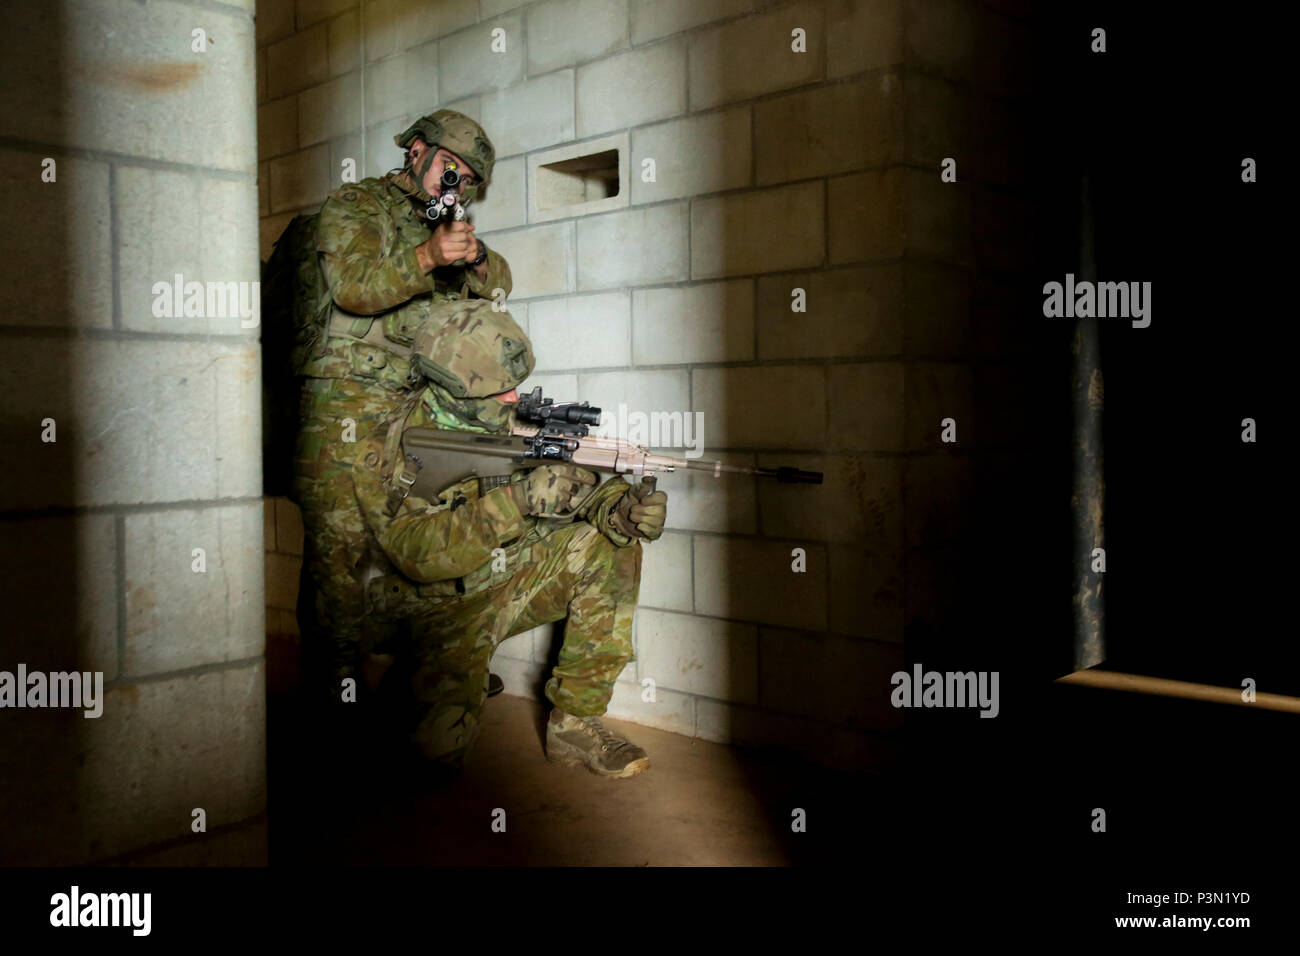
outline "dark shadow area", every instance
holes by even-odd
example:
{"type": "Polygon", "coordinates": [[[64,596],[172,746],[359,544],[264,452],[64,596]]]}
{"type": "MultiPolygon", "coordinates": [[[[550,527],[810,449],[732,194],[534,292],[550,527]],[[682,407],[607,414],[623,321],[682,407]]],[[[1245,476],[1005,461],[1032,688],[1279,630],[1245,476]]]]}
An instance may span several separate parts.
{"type": "MultiPolygon", "coordinates": [[[[30,672],[103,671],[106,682],[118,671],[118,620],[115,575],[119,519],[76,508],[93,476],[79,474],[77,446],[89,438],[81,432],[94,417],[72,397],[82,361],[97,343],[81,331],[89,324],[111,325],[114,276],[87,282],[87,262],[111,263],[109,239],[111,172],[107,164],[80,158],[65,146],[64,111],[75,93],[65,60],[69,29],[62,3],[23,3],[8,11],[0,55],[3,65],[0,149],[5,154],[6,202],[12,217],[0,253],[8,295],[0,309],[1,368],[9,397],[0,418],[0,587],[7,615],[0,635],[0,669],[16,676],[20,663],[30,672]],[[93,299],[74,300],[74,279],[109,292],[93,299]],[[46,418],[54,419],[56,442],[41,440],[46,418]],[[42,181],[45,159],[55,160],[55,182],[42,181]],[[87,558],[108,562],[102,567],[86,567],[87,558]],[[85,222],[85,236],[77,236],[77,221],[85,222]]],[[[95,814],[84,811],[95,793],[86,781],[86,742],[93,728],[80,709],[4,710],[0,716],[0,865],[79,864],[106,853],[91,829],[95,814]]]]}

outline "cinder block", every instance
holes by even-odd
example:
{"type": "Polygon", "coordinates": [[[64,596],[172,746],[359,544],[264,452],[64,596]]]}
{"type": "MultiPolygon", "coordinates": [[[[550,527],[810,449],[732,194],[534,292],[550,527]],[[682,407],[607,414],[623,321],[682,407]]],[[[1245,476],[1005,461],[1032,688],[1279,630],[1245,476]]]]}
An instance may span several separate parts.
{"type": "Polygon", "coordinates": [[[905,32],[906,56],[908,64],[952,79],[967,80],[970,76],[973,52],[976,48],[975,35],[975,5],[967,0],[905,0],[905,32]]]}
{"type": "Polygon", "coordinates": [[[772,713],[753,707],[697,698],[696,716],[697,736],[701,739],[737,746],[762,750],[774,749],[795,752],[808,747],[808,741],[824,739],[827,725],[804,718],[772,713]]]}
{"type": "Polygon", "coordinates": [[[575,130],[574,79],[573,70],[561,70],[514,86],[485,93],[482,98],[482,123],[495,145],[498,156],[508,156],[550,146],[573,139],[575,130]]]}
{"type": "Polygon", "coordinates": [[[875,641],[764,628],[760,631],[760,705],[768,709],[860,728],[895,729],[903,727],[902,711],[890,705],[891,675],[904,668],[903,646],[875,641]]]}
{"type": "MultiPolygon", "coordinates": [[[[657,437],[660,442],[670,442],[676,437],[663,432],[676,430],[665,429],[660,418],[659,436],[649,436],[649,423],[645,420],[657,413],[681,412],[684,426],[686,412],[689,406],[688,373],[683,370],[672,370],[601,372],[586,373],[578,375],[578,391],[580,398],[604,409],[606,428],[620,437],[663,449],[671,454],[673,445],[652,443],[651,437],[657,437]]],[[[692,439],[699,438],[692,432],[692,439]]]]}
{"type": "Polygon", "coordinates": [[[683,280],[687,278],[688,260],[688,204],[684,202],[646,208],[636,208],[577,221],[578,289],[585,290],[683,280]]]}
{"type": "Polygon", "coordinates": [[[417,114],[411,113],[368,126],[366,130],[366,151],[364,169],[362,168],[360,152],[353,154],[358,160],[358,178],[372,177],[380,178],[391,169],[403,167],[404,163],[403,152],[395,145],[394,137],[404,131],[417,118],[417,114]]]}
{"type": "MultiPolygon", "coordinates": [[[[127,340],[72,340],[61,346],[60,360],[53,365],[47,340],[24,337],[11,340],[6,349],[5,376],[10,389],[10,421],[29,424],[0,434],[0,450],[8,461],[42,461],[41,467],[0,469],[0,495],[12,510],[261,496],[259,356],[256,342],[240,339],[205,341],[127,340]],[[76,389],[50,389],[51,369],[76,371],[76,389]],[[56,419],[58,442],[47,444],[40,441],[42,419],[56,419]],[[51,481],[49,475],[94,476],[94,481],[51,481]],[[150,424],[165,414],[166,428],[150,424]]],[[[253,543],[261,553],[261,535],[254,528],[253,543]]]]}
{"type": "Polygon", "coordinates": [[[970,272],[964,269],[926,262],[909,262],[904,265],[906,313],[906,354],[911,357],[964,357],[968,354],[970,341],[971,285],[970,272]]]}
{"type": "Polygon", "coordinates": [[[530,312],[531,336],[538,369],[570,369],[624,366],[630,363],[630,296],[624,292],[612,293],[546,300],[533,303],[530,312]]]}
{"type": "MultiPolygon", "coordinates": [[[[692,608],[691,540],[690,535],[668,532],[655,542],[643,543],[643,559],[639,601],[642,606],[689,612],[692,608]]],[[[659,490],[668,490],[666,480],[659,490]]]]}
{"type": "Polygon", "coordinates": [[[14,274],[23,276],[23,295],[8,296],[0,308],[0,325],[110,327],[113,319],[109,186],[109,172],[106,164],[67,156],[54,157],[57,180],[52,183],[41,182],[43,152],[0,151],[0,174],[6,183],[7,209],[14,223],[40,224],[40,228],[9,229],[0,234],[0,255],[14,274]],[[76,256],[68,254],[75,236],[76,256]]]}
{"type": "Polygon", "coordinates": [[[358,5],[359,0],[296,0],[296,26],[301,29],[319,21],[331,18],[349,9],[355,9],[358,5]]]}
{"type": "Polygon", "coordinates": [[[904,484],[907,503],[906,516],[906,547],[910,548],[949,543],[963,537],[971,528],[975,473],[973,460],[946,454],[934,454],[906,460],[904,467],[904,484]]]}
{"type": "Polygon", "coordinates": [[[882,541],[847,544],[832,544],[829,548],[830,576],[830,630],[837,633],[902,643],[903,639],[904,566],[902,550],[882,541]]]}
{"type": "Polygon", "coordinates": [[[269,102],[258,108],[258,150],[259,158],[269,158],[293,151],[298,148],[298,98],[295,94],[281,99],[269,102]]]}
{"type": "Polygon", "coordinates": [[[833,541],[864,541],[878,547],[899,548],[902,541],[903,491],[898,460],[888,458],[839,455],[835,456],[815,456],[795,455],[783,452],[760,454],[758,460],[761,467],[778,467],[782,465],[824,472],[823,485],[789,485],[767,480],[759,483],[760,524],[763,534],[776,537],[833,541]]]}
{"type": "Polygon", "coordinates": [[[896,167],[829,179],[827,185],[829,260],[832,264],[895,258],[904,254],[904,193],[903,170],[896,167]]]}
{"type": "Polygon", "coordinates": [[[436,4],[424,0],[368,0],[365,10],[366,54],[368,60],[380,59],[428,40],[439,38],[473,24],[478,16],[477,0],[440,0],[436,4]]]}
{"type": "Polygon", "coordinates": [[[513,658],[498,655],[493,657],[491,664],[492,672],[501,677],[505,686],[504,693],[514,696],[537,700],[542,700],[542,690],[550,674],[550,667],[536,662],[518,660],[513,658]]]}
{"type": "Polygon", "coordinates": [[[260,104],[267,101],[267,84],[266,47],[259,46],[257,53],[257,102],[260,104]]]}
{"type": "Polygon", "coordinates": [[[481,17],[485,19],[523,6],[533,0],[481,0],[481,17]]]}
{"type": "Polygon", "coordinates": [[[786,542],[694,535],[695,611],[703,615],[804,629],[824,630],[827,623],[827,567],[825,546],[814,542],[786,542]],[[797,548],[803,549],[807,569],[801,572],[792,571],[797,559],[793,552],[797,548]]]}
{"type": "Polygon", "coordinates": [[[8,609],[3,669],[13,671],[17,663],[25,663],[30,671],[103,671],[105,681],[117,678],[117,603],[115,518],[111,515],[92,514],[7,521],[0,526],[0,595],[8,609]]]}
{"type": "MultiPolygon", "coordinates": [[[[445,99],[454,99],[475,93],[497,90],[519,83],[524,77],[525,63],[525,48],[522,16],[511,16],[485,22],[440,41],[439,48],[439,84],[445,99]],[[494,30],[504,30],[503,41],[506,47],[502,50],[494,49],[494,30]]],[[[497,140],[498,131],[490,128],[487,133],[493,141],[499,155],[504,154],[497,140]]]]}
{"type": "Polygon", "coordinates": [[[899,162],[903,155],[904,129],[904,99],[902,86],[894,74],[849,83],[839,83],[758,102],[754,106],[755,140],[759,145],[756,161],[756,181],[761,186],[899,162]]]}
{"type": "MultiPolygon", "coordinates": [[[[721,475],[715,478],[711,472],[687,470],[676,472],[660,481],[659,488],[669,493],[667,528],[753,535],[757,530],[756,479],[752,477],[721,475]]],[[[753,454],[707,451],[700,460],[708,462],[720,460],[726,464],[754,467],[753,454]]]]}
{"type": "Polygon", "coordinates": [[[330,150],[327,144],[319,145],[274,159],[270,162],[271,206],[274,212],[293,210],[322,203],[332,186],[333,177],[329,168],[330,150]]]}
{"type": "Polygon", "coordinates": [[[260,517],[258,506],[246,504],[201,509],[135,514],[126,516],[126,672],[134,677],[210,663],[242,659],[262,653],[265,637],[262,537],[257,534],[260,517]],[[203,549],[206,572],[194,572],[195,549],[203,549]]]}
{"type": "Polygon", "coordinates": [[[192,808],[203,807],[210,828],[252,817],[265,808],[265,670],[261,663],[185,677],[121,685],[106,691],[101,718],[89,720],[70,710],[13,710],[6,715],[6,748],[0,748],[0,770],[6,779],[24,779],[23,788],[7,787],[0,794],[0,809],[7,819],[40,820],[40,826],[6,828],[1,844],[6,862],[16,865],[70,865],[109,858],[162,841],[191,837],[192,808]]]}
{"type": "Polygon", "coordinates": [[[580,137],[633,126],[678,115],[686,111],[686,45],[684,40],[674,40],[610,57],[583,66],[577,70],[577,130],[580,137]]]}
{"type": "Polygon", "coordinates": [[[894,66],[904,61],[902,0],[828,0],[826,15],[827,28],[827,73],[831,79],[868,70],[894,66]]]}
{"type": "Polygon", "coordinates": [[[579,401],[584,400],[579,396],[578,383],[578,376],[574,374],[544,374],[533,374],[517,389],[521,393],[530,392],[537,387],[541,387],[545,396],[553,398],[558,402],[565,401],[579,401]]]}
{"type": "Polygon", "coordinates": [[[825,369],[814,366],[766,366],[758,368],[698,368],[693,371],[693,409],[705,413],[707,445],[724,448],[766,448],[802,450],[820,450],[825,444],[825,369]]]}
{"type": "Polygon", "coordinates": [[[534,663],[533,635],[531,630],[505,639],[499,643],[494,654],[494,660],[500,658],[523,662],[534,663]]]}
{"type": "Polygon", "coordinates": [[[570,221],[480,235],[486,244],[506,258],[510,265],[513,283],[511,299],[564,294],[576,291],[576,265],[574,257],[574,223],[570,221]]]}
{"type": "Polygon", "coordinates": [[[761,277],[757,280],[758,353],[760,359],[801,358],[841,358],[897,355],[902,351],[903,327],[903,266],[898,262],[870,266],[811,273],[761,277]],[[805,312],[793,312],[795,289],[803,289],[805,312]]]}
{"type": "Polygon", "coordinates": [[[639,684],[620,681],[615,684],[613,695],[606,712],[609,717],[630,721],[638,724],[688,736],[694,735],[696,699],[692,696],[664,689],[656,688],[653,701],[646,701],[641,698],[645,691],[639,684]]]}
{"type": "Polygon", "coordinates": [[[914,362],[907,365],[904,376],[905,396],[905,443],[908,451],[935,450],[953,450],[972,446],[976,437],[977,427],[974,409],[972,372],[968,366],[956,363],[914,362]],[[955,419],[956,443],[941,442],[942,419],[955,419]]]}
{"type": "Polygon", "coordinates": [[[816,267],[823,263],[825,255],[824,185],[818,181],[791,186],[782,190],[778,207],[772,190],[758,190],[695,200],[691,205],[691,278],[705,278],[816,267]],[[785,230],[780,242],[774,242],[772,236],[779,208],[798,209],[798,216],[780,221],[785,230]]]}
{"type": "Polygon", "coordinates": [[[746,105],[631,130],[631,200],[634,204],[660,201],[748,186],[752,184],[750,107],[746,105]],[[642,182],[642,165],[645,159],[653,159],[655,164],[655,182],[642,182]]]}
{"type": "Polygon", "coordinates": [[[432,104],[438,103],[438,44],[429,43],[369,66],[365,75],[365,105],[367,122],[412,114],[432,113],[432,104]]]}
{"type": "Polygon", "coordinates": [[[641,680],[653,678],[657,687],[724,700],[746,703],[757,703],[757,628],[752,625],[644,609],[638,612],[638,674],[641,680]]]}
{"type": "Polygon", "coordinates": [[[328,25],[322,22],[269,46],[267,52],[268,84],[268,95],[272,100],[321,84],[328,79],[328,25]]]}
{"type": "MultiPolygon", "coordinates": [[[[168,162],[191,163],[252,174],[256,159],[254,23],[246,13],[209,8],[198,18],[192,5],[119,4],[84,0],[72,6],[44,3],[5,4],[5,31],[0,41],[0,59],[13,79],[0,86],[0,115],[6,116],[6,140],[60,145],[168,162]],[[202,53],[190,51],[191,32],[200,23],[216,41],[202,53]]],[[[271,99],[289,91],[272,91],[271,99]]]]}
{"type": "Polygon", "coordinates": [[[904,365],[899,362],[874,362],[861,364],[834,365],[827,368],[829,415],[827,443],[831,449],[850,451],[902,451],[904,446],[904,365]]]}
{"type": "Polygon", "coordinates": [[[772,12],[743,18],[690,36],[689,64],[691,109],[699,110],[817,81],[824,77],[825,36],[823,4],[804,1],[788,5],[772,12]],[[794,52],[792,33],[797,27],[805,32],[806,52],[794,52]]]}
{"type": "MultiPolygon", "coordinates": [[[[193,173],[138,167],[120,167],[117,173],[120,297],[123,327],[135,331],[258,335],[256,329],[244,329],[238,304],[231,299],[226,283],[256,281],[260,273],[249,225],[258,219],[256,183],[212,179],[193,173]],[[156,282],[167,285],[167,300],[174,300],[175,274],[181,274],[184,282],[221,283],[224,303],[213,300],[213,307],[225,312],[225,317],[184,317],[184,294],[180,303],[170,301],[174,315],[154,316],[156,282]],[[178,210],[188,210],[186,217],[177,215],[178,210]]],[[[251,285],[242,290],[247,305],[254,305],[255,289],[251,285]]],[[[203,309],[207,312],[206,286],[203,309]]]]}
{"type": "Polygon", "coordinates": [[[943,183],[937,173],[924,172],[908,168],[902,172],[905,195],[905,233],[907,255],[970,266],[974,261],[972,227],[971,192],[959,183],[943,183]]]}
{"type": "MultiPolygon", "coordinates": [[[[932,168],[938,175],[943,159],[950,158],[956,160],[956,177],[958,182],[970,181],[976,170],[970,123],[971,97],[965,88],[951,81],[912,71],[902,80],[907,121],[905,151],[907,162],[932,168]]],[[[981,143],[989,136],[989,130],[980,129],[981,143]]]]}
{"type": "Polygon", "coordinates": [[[267,553],[276,551],[276,499],[272,497],[264,497],[263,502],[264,549],[267,553]]]}
{"type": "Polygon", "coordinates": [[[527,218],[525,190],[525,158],[521,156],[495,163],[490,183],[470,208],[470,217],[479,231],[486,232],[523,225],[527,218]]]}
{"type": "Polygon", "coordinates": [[[277,41],[292,34],[295,27],[295,0],[260,0],[256,5],[256,42],[258,46],[263,46],[277,41]]]}
{"type": "Polygon", "coordinates": [[[702,24],[751,12],[754,8],[754,0],[712,0],[703,4],[697,0],[631,0],[631,42],[638,45],[657,38],[693,28],[702,24]]]}
{"type": "Polygon", "coordinates": [[[331,189],[341,186],[345,160],[351,160],[356,179],[365,178],[362,166],[362,147],[360,130],[356,132],[330,141],[330,157],[331,189]]]}
{"type": "Polygon", "coordinates": [[[745,361],[754,358],[754,289],[752,280],[733,280],[686,286],[634,290],[632,294],[633,324],[633,361],[638,365],[683,364],[703,362],[745,361]]]}
{"type": "Polygon", "coordinates": [[[628,46],[628,18],[627,0],[548,0],[531,6],[525,13],[525,25],[528,41],[528,69],[530,74],[537,74],[607,56],[628,46]]]}
{"type": "Polygon", "coordinates": [[[299,555],[303,553],[304,529],[299,507],[292,501],[287,498],[276,498],[277,551],[284,554],[299,555]]]}
{"type": "MultiPolygon", "coordinates": [[[[359,133],[362,125],[361,98],[361,74],[358,72],[336,78],[299,94],[299,138],[302,146],[306,146],[352,133],[359,133]]],[[[395,61],[387,61],[370,69],[367,80],[379,73],[381,68],[395,61]]]]}
{"type": "Polygon", "coordinates": [[[327,42],[329,75],[340,76],[357,70],[361,63],[359,7],[355,7],[329,21],[328,26],[327,42]]]}

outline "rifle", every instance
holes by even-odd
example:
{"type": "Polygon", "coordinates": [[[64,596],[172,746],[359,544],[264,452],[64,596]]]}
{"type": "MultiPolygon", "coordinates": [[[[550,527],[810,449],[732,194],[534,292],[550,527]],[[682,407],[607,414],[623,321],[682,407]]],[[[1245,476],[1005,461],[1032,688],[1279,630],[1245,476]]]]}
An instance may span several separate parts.
{"type": "Polygon", "coordinates": [[[760,468],[658,455],[622,439],[589,435],[589,427],[600,423],[602,410],[585,402],[554,403],[538,386],[531,393],[518,399],[509,434],[499,435],[431,428],[407,428],[402,438],[405,454],[419,472],[410,490],[418,496],[431,499],[448,486],[470,476],[479,476],[481,492],[510,480],[500,474],[505,465],[523,469],[562,460],[598,472],[639,476],[642,480],[636,492],[640,497],[654,491],[657,475],[680,469],[711,473],[715,478],[725,474],[773,478],[779,482],[821,484],[824,474],[790,467],[760,468]]]}

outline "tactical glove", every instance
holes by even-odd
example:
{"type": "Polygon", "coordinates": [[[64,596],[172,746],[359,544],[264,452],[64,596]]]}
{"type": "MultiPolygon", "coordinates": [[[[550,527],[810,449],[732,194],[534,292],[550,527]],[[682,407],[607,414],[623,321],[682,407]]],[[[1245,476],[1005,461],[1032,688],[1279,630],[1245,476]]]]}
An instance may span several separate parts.
{"type": "Polygon", "coordinates": [[[610,516],[610,523],[623,535],[650,541],[656,540],[662,535],[666,520],[667,492],[655,491],[644,495],[640,486],[632,486],[620,500],[610,516]]]}
{"type": "Polygon", "coordinates": [[[510,486],[521,511],[527,514],[546,517],[562,517],[570,515],[597,483],[597,476],[588,470],[569,464],[548,464],[536,467],[529,472],[527,478],[510,486]]]}

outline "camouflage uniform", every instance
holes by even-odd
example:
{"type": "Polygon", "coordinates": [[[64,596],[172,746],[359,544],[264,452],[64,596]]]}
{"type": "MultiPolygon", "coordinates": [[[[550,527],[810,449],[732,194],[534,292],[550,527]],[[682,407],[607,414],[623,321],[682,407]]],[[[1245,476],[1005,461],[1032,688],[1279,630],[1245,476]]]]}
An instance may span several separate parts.
{"type": "MultiPolygon", "coordinates": [[[[363,572],[368,563],[369,539],[356,505],[349,476],[356,446],[350,441],[362,439],[421,387],[410,369],[410,349],[417,326],[443,322],[452,303],[476,297],[491,298],[498,288],[507,296],[512,286],[508,263],[489,248],[485,280],[468,267],[440,267],[427,274],[420,269],[415,248],[431,236],[421,210],[429,197],[409,170],[342,186],[329,195],[314,226],[319,269],[302,311],[315,314],[318,337],[299,344],[297,373],[305,376],[294,459],[293,496],[302,509],[306,537],[299,614],[306,649],[325,656],[316,669],[326,669],[336,698],[341,677],[353,676],[366,623],[363,572]],[[353,435],[344,430],[351,419],[353,435]]],[[[482,184],[487,184],[495,157],[481,128],[463,115],[444,110],[424,118],[394,139],[405,147],[418,132],[432,145],[443,145],[470,163],[482,184]]]]}
{"type": "MultiPolygon", "coordinates": [[[[390,427],[357,444],[352,472],[356,501],[382,553],[386,572],[368,582],[373,620],[389,626],[392,636],[375,649],[394,653],[397,661],[386,685],[403,699],[398,713],[424,757],[458,767],[477,734],[491,656],[502,640],[542,624],[567,618],[560,656],[544,691],[548,699],[568,716],[597,717],[605,712],[617,677],[633,658],[632,625],[641,569],[640,544],[614,527],[611,514],[631,486],[621,478],[611,478],[588,495],[572,520],[544,519],[522,513],[512,489],[492,477],[468,476],[424,497],[402,494],[394,476],[402,467],[399,437],[404,429],[427,426],[489,432],[506,430],[509,406],[484,396],[507,390],[532,371],[531,352],[521,373],[517,354],[502,361],[501,355],[517,348],[523,334],[506,313],[493,313],[485,303],[464,303],[456,318],[419,351],[445,357],[427,370],[430,382],[417,405],[392,417],[390,427]],[[476,384],[455,396],[440,381],[453,386],[457,380],[476,384]],[[408,630],[390,627],[405,620],[408,630]]],[[[510,475],[511,483],[527,480],[526,470],[510,475]]]]}

